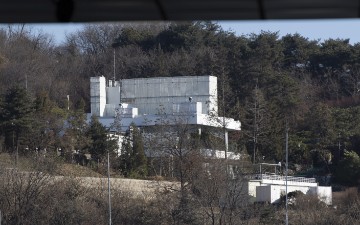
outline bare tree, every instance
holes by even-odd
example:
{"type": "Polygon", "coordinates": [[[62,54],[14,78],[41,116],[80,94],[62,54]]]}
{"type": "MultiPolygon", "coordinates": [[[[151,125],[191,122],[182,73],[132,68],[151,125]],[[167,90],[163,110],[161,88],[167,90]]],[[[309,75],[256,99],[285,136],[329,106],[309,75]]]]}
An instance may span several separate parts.
{"type": "Polygon", "coordinates": [[[42,201],[42,196],[45,191],[47,186],[49,182],[49,176],[43,173],[39,172],[23,172],[16,169],[8,169],[6,170],[2,170],[0,175],[1,175],[0,189],[1,207],[5,223],[12,224],[28,224],[36,222],[36,220],[33,220],[36,213],[38,213],[40,209],[39,205],[44,203],[42,201]]]}
{"type": "Polygon", "coordinates": [[[243,122],[244,126],[244,134],[251,140],[252,144],[252,160],[254,164],[262,159],[261,151],[260,153],[259,148],[264,142],[264,137],[266,136],[267,132],[269,116],[267,112],[267,108],[263,93],[258,87],[257,82],[253,91],[251,98],[246,104],[247,112],[245,118],[243,122]]]}

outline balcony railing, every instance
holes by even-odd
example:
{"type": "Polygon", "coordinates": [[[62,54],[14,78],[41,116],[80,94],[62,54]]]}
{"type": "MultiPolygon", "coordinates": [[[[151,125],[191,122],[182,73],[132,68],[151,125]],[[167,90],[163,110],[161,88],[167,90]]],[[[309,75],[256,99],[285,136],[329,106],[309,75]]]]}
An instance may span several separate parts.
{"type": "MultiPolygon", "coordinates": [[[[252,175],[251,179],[258,180],[273,180],[282,181],[286,181],[286,176],[277,175],[261,174],[254,174],[256,175],[252,175]]],[[[312,183],[316,183],[316,179],[314,178],[297,177],[291,176],[287,176],[287,181],[290,182],[295,182],[312,183]]]]}

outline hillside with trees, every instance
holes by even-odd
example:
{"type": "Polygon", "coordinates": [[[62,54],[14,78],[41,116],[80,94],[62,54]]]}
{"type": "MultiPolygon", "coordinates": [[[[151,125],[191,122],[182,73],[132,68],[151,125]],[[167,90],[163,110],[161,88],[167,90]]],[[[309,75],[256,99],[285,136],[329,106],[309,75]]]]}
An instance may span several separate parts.
{"type": "MultiPolygon", "coordinates": [[[[94,117],[88,125],[84,114],[90,111],[89,78],[95,76],[104,76],[108,79],[120,79],[174,76],[189,76],[210,75],[218,77],[219,108],[220,116],[232,117],[242,122],[242,131],[230,135],[232,149],[248,157],[247,164],[285,162],[285,129],[289,127],[289,167],[294,175],[300,175],[322,177],[325,184],[337,187],[359,186],[360,169],[360,43],[352,44],[346,39],[330,39],[320,42],[296,34],[279,37],[278,33],[268,32],[238,36],[231,32],[225,31],[214,22],[109,24],[84,25],[81,30],[69,35],[62,44],[55,44],[47,34],[33,32],[26,26],[9,26],[0,30],[0,151],[19,156],[31,156],[45,150],[49,154],[60,154],[61,160],[74,163],[73,151],[78,152],[76,162],[101,172],[107,151],[115,148],[115,142],[106,136],[107,130],[94,117]],[[89,152],[93,158],[84,158],[89,152]]],[[[151,205],[142,208],[144,217],[151,213],[164,219],[164,224],[212,224],[276,224],[280,221],[273,208],[255,209],[251,215],[247,206],[234,207],[244,200],[244,196],[225,195],[219,196],[215,194],[224,190],[236,192],[240,188],[241,180],[231,184],[218,175],[216,182],[208,183],[202,174],[188,173],[185,177],[184,184],[191,184],[191,191],[196,197],[190,197],[182,190],[178,205],[164,211],[166,215],[152,211],[151,205]],[[267,223],[260,218],[272,218],[274,223],[267,223]],[[190,211],[200,206],[201,212],[190,211]],[[229,196],[226,203],[220,201],[229,196]]],[[[127,154],[113,160],[113,170],[120,175],[139,178],[148,176],[152,170],[150,160],[146,161],[142,155],[135,157],[133,153],[144,151],[142,146],[124,143],[127,154]]],[[[355,213],[348,221],[341,217],[334,223],[351,224],[360,216],[355,213]]],[[[137,218],[144,224],[160,224],[148,218],[137,218]]],[[[355,212],[360,202],[353,203],[349,200],[347,207],[355,212]]],[[[314,216],[314,224],[329,224],[314,216]]],[[[134,130],[137,134],[133,139],[138,143],[144,142],[134,130]]],[[[142,207],[134,203],[133,213],[142,207]]],[[[294,218],[301,220],[301,214],[293,214],[294,218]]],[[[159,202],[168,200],[159,198],[159,202]]],[[[137,224],[129,220],[128,224],[137,224]]]]}

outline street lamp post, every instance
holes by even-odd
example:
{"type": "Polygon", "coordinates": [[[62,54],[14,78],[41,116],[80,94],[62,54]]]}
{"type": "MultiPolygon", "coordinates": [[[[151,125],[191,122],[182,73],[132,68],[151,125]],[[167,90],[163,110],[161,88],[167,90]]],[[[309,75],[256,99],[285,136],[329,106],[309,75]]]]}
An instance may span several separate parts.
{"type": "Polygon", "coordinates": [[[15,167],[17,167],[18,159],[18,150],[17,145],[15,150],[15,126],[14,122],[11,122],[12,128],[12,148],[14,153],[15,151],[15,167]]]}
{"type": "Polygon", "coordinates": [[[110,179],[110,156],[109,151],[108,149],[107,158],[107,165],[108,181],[108,199],[109,215],[109,225],[113,224],[112,223],[111,212],[111,196],[110,179]]]}
{"type": "Polygon", "coordinates": [[[286,155],[285,176],[286,196],[286,213],[285,224],[288,225],[288,125],[286,121],[286,126],[285,145],[286,155]]]}
{"type": "MultiPolygon", "coordinates": [[[[112,223],[111,204],[111,196],[110,177],[110,153],[108,148],[107,156],[108,184],[108,194],[109,220],[109,225],[113,224],[112,223]]],[[[121,44],[119,38],[116,38],[112,44],[113,50],[113,84],[115,87],[116,75],[116,48],[120,46],[121,44]]],[[[119,101],[120,110],[119,114],[117,113],[116,112],[116,117],[119,116],[120,121],[119,132],[121,132],[121,115],[122,111],[121,96],[121,78],[120,80],[120,103],[119,101]]]]}
{"type": "Polygon", "coordinates": [[[113,51],[113,77],[114,75],[113,80],[113,85],[115,84],[116,76],[116,49],[114,46],[113,51]]]}

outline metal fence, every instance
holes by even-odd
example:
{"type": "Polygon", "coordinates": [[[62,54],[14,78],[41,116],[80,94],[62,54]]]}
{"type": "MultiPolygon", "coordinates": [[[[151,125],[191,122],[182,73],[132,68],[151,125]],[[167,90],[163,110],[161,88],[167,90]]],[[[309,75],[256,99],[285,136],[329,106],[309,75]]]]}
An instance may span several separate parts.
{"type": "MultiPolygon", "coordinates": [[[[286,180],[286,176],[277,175],[261,174],[256,174],[251,177],[251,178],[255,180],[273,180],[284,181],[286,180]]],[[[287,176],[287,181],[291,182],[295,182],[312,183],[316,183],[316,179],[315,178],[297,177],[291,176],[287,176]]]]}

